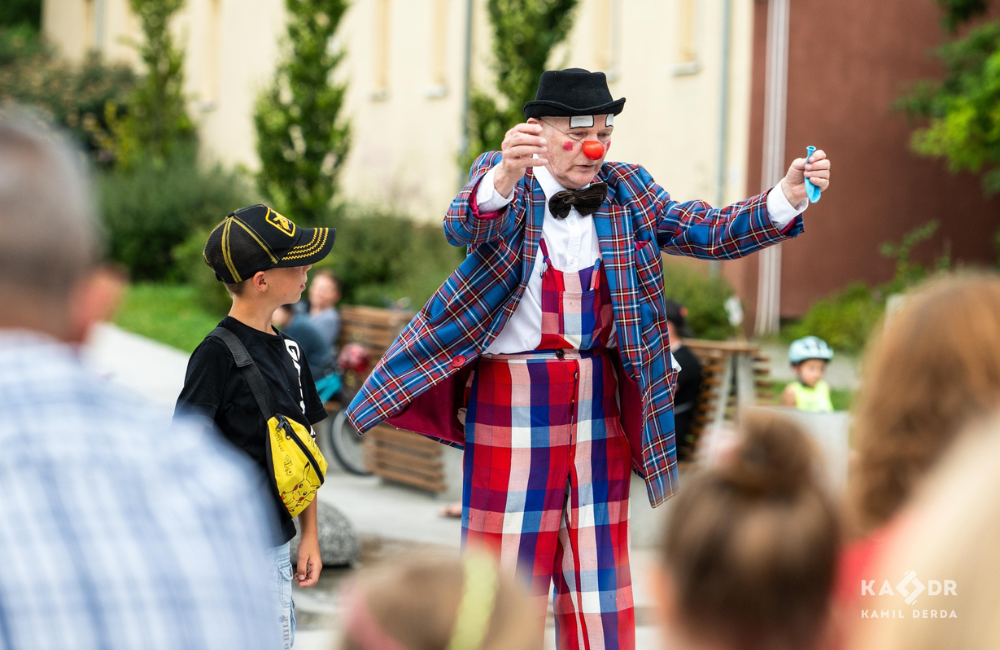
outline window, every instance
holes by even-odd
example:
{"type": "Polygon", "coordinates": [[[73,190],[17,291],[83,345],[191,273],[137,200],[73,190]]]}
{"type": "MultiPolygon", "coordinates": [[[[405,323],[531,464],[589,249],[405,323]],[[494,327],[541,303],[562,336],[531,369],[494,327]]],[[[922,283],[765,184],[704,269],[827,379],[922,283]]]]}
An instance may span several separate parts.
{"type": "Polygon", "coordinates": [[[674,69],[674,75],[685,75],[694,74],[700,71],[701,65],[698,54],[699,8],[699,0],[677,0],[677,48],[674,69]]]}
{"type": "Polygon", "coordinates": [[[620,75],[621,15],[621,0],[598,0],[595,19],[595,39],[597,62],[598,69],[604,71],[610,83],[616,81],[620,75]]]}
{"type": "Polygon", "coordinates": [[[220,62],[221,0],[207,0],[207,18],[205,22],[204,45],[204,64],[201,69],[200,97],[202,110],[209,111],[215,109],[219,98],[219,70],[220,62]]]}
{"type": "Polygon", "coordinates": [[[391,7],[391,0],[375,0],[374,30],[373,83],[374,88],[371,95],[372,101],[383,101],[388,99],[389,93],[390,33],[391,7]]]}
{"type": "Polygon", "coordinates": [[[430,63],[430,83],[425,93],[428,98],[441,98],[446,96],[448,91],[447,82],[447,37],[448,11],[450,0],[432,0],[433,4],[431,17],[432,25],[429,31],[431,38],[429,51],[431,56],[430,63]]]}

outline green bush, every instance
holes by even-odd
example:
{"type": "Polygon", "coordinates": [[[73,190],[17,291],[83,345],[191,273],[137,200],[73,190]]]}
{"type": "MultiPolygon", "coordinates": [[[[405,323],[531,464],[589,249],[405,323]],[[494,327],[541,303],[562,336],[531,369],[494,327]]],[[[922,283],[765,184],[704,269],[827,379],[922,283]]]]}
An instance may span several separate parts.
{"type": "Polygon", "coordinates": [[[407,297],[412,308],[420,308],[432,294],[464,258],[465,250],[448,244],[439,225],[418,223],[404,216],[369,208],[346,207],[340,210],[333,220],[338,231],[333,253],[321,265],[331,268],[341,278],[344,289],[344,301],[349,304],[363,304],[381,307],[407,297]]]}
{"type": "Polygon", "coordinates": [[[0,105],[20,104],[34,107],[71,132],[99,164],[112,162],[111,125],[125,109],[126,99],[136,82],[135,75],[127,65],[104,63],[98,54],[90,53],[78,66],[56,56],[54,50],[41,42],[30,27],[0,28],[0,105]]]}
{"type": "Polygon", "coordinates": [[[185,276],[175,266],[174,249],[189,238],[193,232],[212,227],[233,209],[256,202],[254,194],[248,183],[237,173],[225,171],[219,166],[206,169],[200,168],[189,152],[178,152],[161,165],[146,161],[129,169],[107,172],[99,177],[100,204],[106,224],[110,257],[126,266],[135,280],[177,279],[185,276]]]}
{"type": "Polygon", "coordinates": [[[207,312],[221,316],[228,312],[232,304],[232,300],[223,283],[217,280],[213,271],[204,261],[203,250],[213,226],[195,230],[183,243],[173,249],[174,265],[178,279],[194,289],[194,300],[198,306],[207,312]]]}
{"type": "Polygon", "coordinates": [[[884,305],[872,289],[861,283],[856,283],[814,304],[807,313],[799,322],[789,325],[781,335],[784,340],[789,341],[809,335],[820,337],[833,347],[835,351],[856,354],[862,351],[872,330],[884,311],[884,305]]]}
{"type": "Polygon", "coordinates": [[[735,334],[736,330],[729,322],[725,303],[735,292],[722,277],[708,277],[699,271],[683,265],[666,263],[664,267],[665,297],[676,301],[687,309],[687,322],[697,339],[724,340],[735,334]]]}

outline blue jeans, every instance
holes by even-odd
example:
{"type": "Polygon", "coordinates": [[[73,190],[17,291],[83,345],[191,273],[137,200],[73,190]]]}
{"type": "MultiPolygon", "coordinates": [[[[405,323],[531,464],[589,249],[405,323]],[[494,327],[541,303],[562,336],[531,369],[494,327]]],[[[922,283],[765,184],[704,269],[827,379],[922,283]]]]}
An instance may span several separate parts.
{"type": "Polygon", "coordinates": [[[268,549],[266,555],[271,577],[271,586],[278,620],[281,626],[284,650],[289,650],[294,642],[295,627],[294,606],[292,598],[292,578],[293,570],[290,558],[290,542],[281,546],[268,549]]]}

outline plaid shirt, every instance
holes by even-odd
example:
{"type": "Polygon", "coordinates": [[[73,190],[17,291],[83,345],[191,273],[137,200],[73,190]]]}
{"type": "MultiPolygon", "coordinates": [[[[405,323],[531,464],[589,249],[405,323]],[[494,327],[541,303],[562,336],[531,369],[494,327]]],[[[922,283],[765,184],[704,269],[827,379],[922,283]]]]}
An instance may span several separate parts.
{"type": "Polygon", "coordinates": [[[0,337],[0,481],[0,649],[49,650],[97,649],[270,649],[281,646],[264,559],[268,525],[244,461],[215,435],[193,425],[171,425],[170,413],[161,413],[86,373],[71,349],[41,335],[5,332],[0,337]]]}
{"type": "MultiPolygon", "coordinates": [[[[594,217],[611,293],[626,388],[622,409],[623,424],[633,447],[633,469],[645,479],[650,502],[655,506],[666,500],[678,488],[672,403],[676,372],[671,368],[665,313],[661,252],[710,259],[736,259],[802,232],[802,218],[798,216],[782,232],[770,222],[766,193],[718,210],[701,201],[675,203],[641,166],[605,162],[596,180],[608,183],[608,197],[594,217]]],[[[348,409],[348,418],[362,432],[385,420],[459,447],[463,442],[462,428],[451,413],[461,406],[455,378],[489,346],[517,307],[538,250],[545,203],[545,195],[530,170],[515,187],[513,200],[502,212],[478,216],[473,205],[479,180],[502,159],[499,151],[482,154],[471,169],[470,182],[454,200],[444,220],[445,235],[452,244],[469,246],[469,255],[404,330],[373,371],[348,409]]]]}

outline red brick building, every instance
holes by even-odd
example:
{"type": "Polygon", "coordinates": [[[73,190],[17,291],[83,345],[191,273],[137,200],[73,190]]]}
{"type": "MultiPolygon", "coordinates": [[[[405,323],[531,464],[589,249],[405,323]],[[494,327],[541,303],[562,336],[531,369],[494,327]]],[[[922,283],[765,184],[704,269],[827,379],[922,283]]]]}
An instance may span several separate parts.
{"type": "MultiPolygon", "coordinates": [[[[809,208],[804,235],[782,246],[780,312],[782,317],[799,317],[816,300],[853,282],[881,283],[892,277],[893,264],[878,253],[882,242],[895,241],[914,228],[935,218],[941,225],[933,240],[920,246],[914,258],[929,262],[947,247],[955,260],[965,264],[993,264],[997,259],[993,238],[1000,225],[1000,198],[985,199],[977,177],[969,174],[952,175],[944,161],[919,158],[908,149],[912,128],[904,114],[893,109],[895,100],[917,79],[941,77],[942,68],[930,51],[947,39],[940,27],[941,10],[930,0],[790,0],[785,160],[804,155],[807,144],[826,149],[833,162],[833,185],[819,203],[809,208]]],[[[756,0],[748,195],[761,191],[768,0],[756,0]]],[[[723,264],[723,273],[749,308],[747,323],[752,326],[757,293],[759,255],[723,264]]]]}

